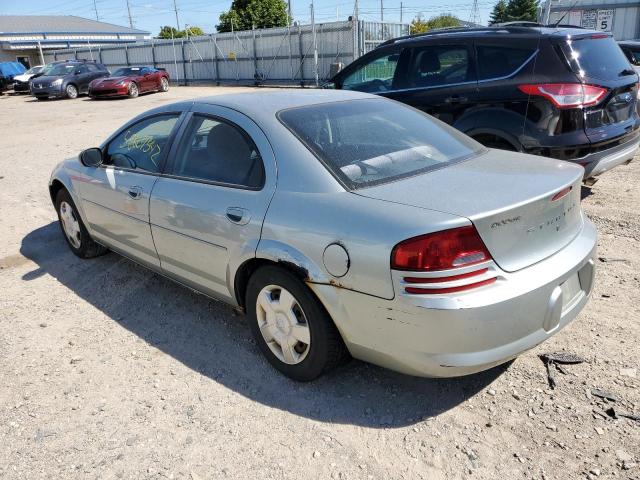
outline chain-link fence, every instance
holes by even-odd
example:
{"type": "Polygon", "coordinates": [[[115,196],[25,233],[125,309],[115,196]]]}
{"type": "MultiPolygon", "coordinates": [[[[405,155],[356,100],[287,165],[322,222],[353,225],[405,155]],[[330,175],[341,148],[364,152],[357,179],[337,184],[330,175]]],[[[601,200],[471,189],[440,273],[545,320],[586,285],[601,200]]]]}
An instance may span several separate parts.
{"type": "Polygon", "coordinates": [[[409,25],[389,23],[345,21],[256,30],[232,32],[197,37],[163,40],[152,40],[130,45],[102,46],[88,45],[84,48],[62,50],[44,53],[46,63],[69,59],[80,59],[95,60],[106,65],[111,70],[121,67],[136,65],[150,65],[166,69],[174,81],[184,84],[197,82],[280,84],[317,84],[331,77],[340,66],[345,65],[374,48],[377,44],[394,37],[408,34],[409,25]]]}

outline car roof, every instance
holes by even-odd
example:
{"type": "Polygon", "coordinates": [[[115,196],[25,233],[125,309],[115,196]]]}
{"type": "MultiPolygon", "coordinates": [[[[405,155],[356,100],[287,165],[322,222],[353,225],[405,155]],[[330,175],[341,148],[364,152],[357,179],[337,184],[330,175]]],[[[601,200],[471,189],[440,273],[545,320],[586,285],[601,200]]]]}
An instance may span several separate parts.
{"type": "Polygon", "coordinates": [[[194,103],[203,103],[221,106],[233,109],[253,118],[257,116],[267,115],[273,117],[277,112],[286,109],[325,103],[353,100],[366,98],[379,99],[379,96],[355,91],[326,89],[290,89],[286,88],[279,90],[262,90],[232,94],[224,94],[194,99],[194,103]]]}
{"type": "Polygon", "coordinates": [[[534,23],[528,24],[520,22],[514,22],[495,26],[469,28],[467,27],[435,29],[421,34],[416,34],[395,38],[382,43],[380,47],[393,44],[426,40],[433,38],[472,38],[476,37],[489,38],[494,37],[503,38],[507,35],[516,35],[522,38],[532,38],[549,37],[566,38],[596,34],[601,35],[603,34],[611,36],[611,34],[606,32],[585,29],[580,27],[567,25],[549,26],[539,25],[534,23]]]}
{"type": "Polygon", "coordinates": [[[621,45],[626,46],[636,47],[640,47],[640,40],[629,40],[625,41],[621,41],[617,42],[621,45]]]}

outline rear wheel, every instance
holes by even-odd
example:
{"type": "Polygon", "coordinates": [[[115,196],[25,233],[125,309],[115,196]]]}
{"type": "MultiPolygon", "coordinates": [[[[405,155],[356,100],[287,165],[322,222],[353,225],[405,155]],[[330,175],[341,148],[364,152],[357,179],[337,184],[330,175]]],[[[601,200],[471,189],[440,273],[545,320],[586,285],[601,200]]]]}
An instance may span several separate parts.
{"type": "Polygon", "coordinates": [[[62,189],[57,193],[55,204],[62,232],[70,248],[74,254],[81,258],[86,259],[98,256],[107,252],[106,248],[93,241],[85,227],[74,203],[70,195],[67,190],[62,189]]]}
{"type": "Polygon", "coordinates": [[[69,84],[65,89],[65,93],[68,99],[74,99],[78,97],[78,91],[75,85],[71,84],[69,84]]]}
{"type": "Polygon", "coordinates": [[[169,89],[169,82],[167,78],[166,77],[162,77],[160,83],[160,90],[163,92],[167,92],[169,89]]]}
{"type": "Polygon", "coordinates": [[[274,367],[288,377],[298,381],[310,381],[335,367],[348,357],[347,351],[340,335],[329,315],[307,286],[287,270],[274,266],[259,268],[250,278],[246,294],[246,302],[248,319],[252,333],[260,349],[274,367]]]}
{"type": "Polygon", "coordinates": [[[135,98],[138,97],[139,93],[139,90],[137,84],[133,82],[131,82],[129,86],[128,92],[128,96],[131,98],[135,98]]]}

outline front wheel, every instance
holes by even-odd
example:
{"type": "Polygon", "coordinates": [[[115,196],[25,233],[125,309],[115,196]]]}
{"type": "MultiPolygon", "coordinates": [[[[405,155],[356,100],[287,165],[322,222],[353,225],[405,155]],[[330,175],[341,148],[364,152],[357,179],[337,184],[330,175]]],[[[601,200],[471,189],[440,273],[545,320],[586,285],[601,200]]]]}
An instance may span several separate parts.
{"type": "Polygon", "coordinates": [[[73,85],[68,85],[65,89],[65,93],[68,99],[74,99],[78,97],[78,92],[77,88],[73,85]]]}
{"type": "Polygon", "coordinates": [[[167,92],[169,89],[169,82],[167,78],[163,77],[162,76],[160,83],[160,90],[163,92],[167,92]]]}
{"type": "Polygon", "coordinates": [[[138,97],[139,93],[139,90],[137,84],[132,82],[133,83],[130,83],[128,91],[128,95],[130,98],[134,98],[138,97]]]}
{"type": "Polygon", "coordinates": [[[289,378],[299,381],[310,381],[335,367],[348,357],[347,350],[337,329],[332,320],[322,305],[305,284],[287,270],[274,266],[259,268],[250,278],[246,294],[247,317],[254,337],[263,354],[274,367],[289,378]]]}
{"type": "Polygon", "coordinates": [[[81,258],[86,259],[98,256],[107,252],[106,248],[93,241],[85,227],[74,203],[70,195],[67,190],[62,189],[57,193],[55,204],[62,232],[70,248],[74,254],[81,258]]]}

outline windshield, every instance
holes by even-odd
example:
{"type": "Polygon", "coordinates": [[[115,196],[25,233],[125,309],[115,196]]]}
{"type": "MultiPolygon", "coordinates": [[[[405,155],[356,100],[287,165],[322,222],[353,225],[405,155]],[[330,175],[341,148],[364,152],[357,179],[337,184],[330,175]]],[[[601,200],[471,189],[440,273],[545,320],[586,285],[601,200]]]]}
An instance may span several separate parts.
{"type": "Polygon", "coordinates": [[[112,76],[135,76],[140,75],[141,69],[142,68],[136,67],[130,67],[128,68],[122,68],[118,69],[114,72],[113,72],[112,76]]]}
{"type": "Polygon", "coordinates": [[[49,65],[43,73],[48,76],[64,76],[74,72],[76,68],[76,65],[70,64],[57,64],[53,65],[49,65]]]}
{"type": "Polygon", "coordinates": [[[301,107],[284,110],[278,113],[279,120],[301,140],[304,145],[344,184],[351,190],[388,182],[440,168],[469,157],[484,150],[481,145],[458,131],[419,111],[399,103],[382,99],[362,99],[301,107]]]}
{"type": "Polygon", "coordinates": [[[617,43],[609,35],[595,34],[589,37],[574,39],[561,43],[561,47],[574,72],[581,77],[591,77],[606,80],[618,79],[626,75],[636,75],[631,68],[629,62],[617,43]]]}
{"type": "Polygon", "coordinates": [[[38,67],[33,67],[26,71],[25,74],[29,74],[33,75],[38,73],[44,68],[40,66],[36,66],[38,67]]]}

